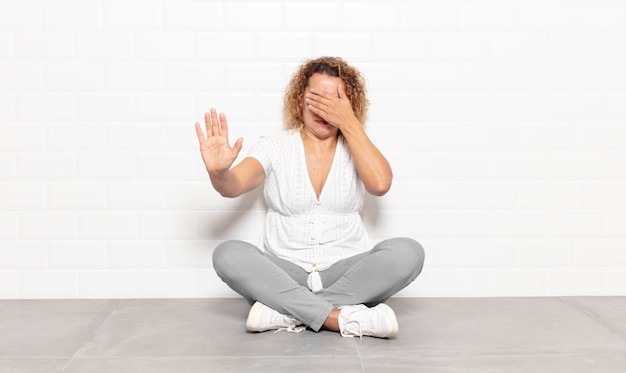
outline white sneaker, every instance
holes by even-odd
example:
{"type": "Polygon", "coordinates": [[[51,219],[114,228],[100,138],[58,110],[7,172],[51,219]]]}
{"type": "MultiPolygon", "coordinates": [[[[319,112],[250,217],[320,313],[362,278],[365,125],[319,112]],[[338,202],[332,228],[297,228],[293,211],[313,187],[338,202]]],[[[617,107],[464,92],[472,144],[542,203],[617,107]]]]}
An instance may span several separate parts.
{"type": "Polygon", "coordinates": [[[304,324],[291,316],[284,315],[259,302],[255,302],[249,312],[246,324],[248,330],[254,332],[262,332],[270,330],[294,332],[298,333],[305,330],[305,326],[299,326],[304,324]]]}
{"type": "Polygon", "coordinates": [[[340,307],[339,322],[340,332],[343,337],[365,336],[369,336],[381,338],[389,338],[395,336],[398,332],[399,326],[394,312],[388,305],[381,303],[374,307],[369,308],[364,305],[357,305],[340,307]]]}

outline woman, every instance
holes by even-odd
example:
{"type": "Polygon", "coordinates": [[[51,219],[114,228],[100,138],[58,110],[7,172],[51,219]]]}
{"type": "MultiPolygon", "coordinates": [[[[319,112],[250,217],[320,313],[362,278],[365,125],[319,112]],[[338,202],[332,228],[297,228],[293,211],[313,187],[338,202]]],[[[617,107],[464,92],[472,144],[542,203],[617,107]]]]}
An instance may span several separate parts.
{"type": "Polygon", "coordinates": [[[399,331],[394,311],[383,302],[413,281],[421,272],[425,254],[420,244],[410,238],[396,238],[383,241],[372,248],[359,215],[363,205],[364,191],[380,197],[389,190],[392,180],[392,171],[386,159],[370,140],[363,129],[368,106],[363,78],[359,72],[340,58],[322,57],[302,64],[288,85],[285,97],[285,119],[288,130],[279,135],[260,138],[241,162],[231,168],[242,147],[242,138],[237,139],[233,146],[229,144],[227,117],[213,109],[205,115],[206,138],[198,122],[196,127],[201,153],[213,187],[224,197],[236,197],[252,190],[264,182],[264,193],[268,208],[262,249],[244,241],[232,240],[221,243],[214,251],[213,262],[216,272],[227,285],[248,300],[252,306],[246,322],[248,330],[258,332],[269,330],[302,331],[305,325],[317,332],[323,328],[349,336],[389,338],[399,331]]]}

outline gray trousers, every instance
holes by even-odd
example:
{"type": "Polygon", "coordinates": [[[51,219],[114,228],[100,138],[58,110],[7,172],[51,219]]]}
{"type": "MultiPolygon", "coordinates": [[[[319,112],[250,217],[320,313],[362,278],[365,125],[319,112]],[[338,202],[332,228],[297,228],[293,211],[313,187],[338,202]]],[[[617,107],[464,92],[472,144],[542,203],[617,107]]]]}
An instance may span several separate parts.
{"type": "Polygon", "coordinates": [[[241,295],[251,304],[258,301],[283,314],[291,315],[316,331],[320,330],[332,309],[345,305],[365,304],[370,306],[383,302],[408,285],[418,276],[422,269],[425,255],[422,246],[415,240],[408,238],[394,238],[379,242],[372,250],[338,261],[327,269],[319,272],[324,287],[321,291],[313,293],[307,286],[308,273],[298,265],[264,252],[248,242],[234,240],[226,241],[217,246],[213,254],[213,264],[217,274],[230,288],[241,295]]]}

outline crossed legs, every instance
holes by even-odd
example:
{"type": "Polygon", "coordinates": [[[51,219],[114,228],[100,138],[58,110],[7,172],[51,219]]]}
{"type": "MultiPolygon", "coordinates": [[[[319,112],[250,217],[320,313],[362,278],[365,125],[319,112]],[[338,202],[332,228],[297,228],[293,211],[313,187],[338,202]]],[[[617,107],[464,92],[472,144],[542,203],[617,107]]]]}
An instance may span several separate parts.
{"type": "Polygon", "coordinates": [[[258,301],[282,314],[292,315],[317,332],[323,327],[332,330],[339,331],[338,316],[340,306],[363,304],[374,305],[383,302],[412,282],[421,272],[424,261],[424,250],[417,241],[407,238],[393,238],[379,243],[371,250],[340,261],[320,273],[324,288],[320,292],[312,293],[307,286],[308,273],[297,265],[261,251],[253,245],[243,241],[232,240],[224,242],[216,247],[213,256],[213,264],[218,275],[228,286],[241,295],[251,304],[258,301]]]}

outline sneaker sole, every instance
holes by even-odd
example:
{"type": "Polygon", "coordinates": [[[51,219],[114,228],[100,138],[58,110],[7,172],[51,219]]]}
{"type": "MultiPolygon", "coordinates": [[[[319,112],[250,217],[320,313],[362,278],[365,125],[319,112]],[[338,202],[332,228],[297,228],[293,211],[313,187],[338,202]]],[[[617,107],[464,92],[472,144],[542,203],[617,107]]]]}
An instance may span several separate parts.
{"type": "Polygon", "coordinates": [[[383,312],[392,322],[392,329],[390,333],[386,335],[381,337],[382,338],[389,338],[393,337],[398,334],[399,328],[399,327],[395,313],[392,308],[387,305],[383,303],[381,303],[375,307],[379,309],[379,310],[383,312]]]}
{"type": "Polygon", "coordinates": [[[254,321],[256,318],[256,316],[260,309],[264,307],[264,305],[263,304],[259,302],[255,302],[253,306],[251,308],[248,315],[246,323],[247,330],[253,332],[258,332],[262,331],[258,329],[254,327],[254,321]]]}

